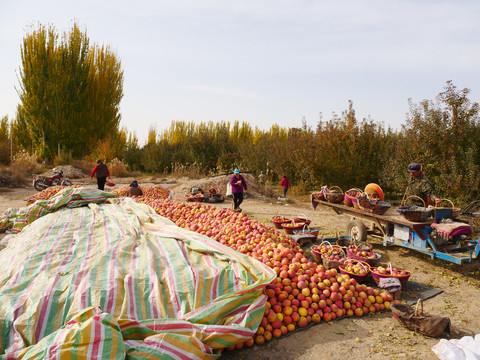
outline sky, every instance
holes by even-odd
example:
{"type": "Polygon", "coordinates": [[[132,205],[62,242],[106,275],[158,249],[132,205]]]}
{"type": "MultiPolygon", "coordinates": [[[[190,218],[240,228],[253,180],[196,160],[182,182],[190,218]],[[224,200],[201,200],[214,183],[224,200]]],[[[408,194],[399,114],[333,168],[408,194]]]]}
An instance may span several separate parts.
{"type": "Polygon", "coordinates": [[[53,24],[60,33],[70,30],[74,20],[86,31],[91,44],[108,45],[120,59],[124,73],[124,96],[120,105],[122,117],[120,126],[137,135],[141,146],[145,143],[149,129],[166,130],[175,119],[190,122],[244,121],[265,130],[276,124],[288,128],[301,126],[303,121],[315,128],[320,118],[327,120],[348,109],[348,101],[352,100],[357,119],[368,118],[397,130],[405,123],[409,109],[408,100],[417,103],[425,99],[434,100],[450,79],[458,89],[471,88],[470,100],[480,102],[480,2],[475,0],[348,0],[341,1],[305,0],[191,0],[154,1],[98,0],[69,1],[65,0],[0,0],[0,117],[14,118],[19,100],[17,92],[22,40],[32,26],[53,24]]]}

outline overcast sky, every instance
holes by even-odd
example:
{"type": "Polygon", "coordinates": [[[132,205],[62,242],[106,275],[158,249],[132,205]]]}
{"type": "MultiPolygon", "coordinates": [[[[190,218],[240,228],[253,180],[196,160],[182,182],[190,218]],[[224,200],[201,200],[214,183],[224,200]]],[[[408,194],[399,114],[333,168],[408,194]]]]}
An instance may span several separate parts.
{"type": "Polygon", "coordinates": [[[471,101],[480,102],[480,1],[471,0],[371,0],[318,1],[308,0],[190,0],[155,1],[97,0],[70,1],[60,0],[0,0],[0,116],[14,117],[19,100],[16,90],[22,40],[31,24],[53,24],[59,32],[69,31],[75,19],[86,32],[92,43],[109,45],[121,60],[124,73],[124,97],[121,103],[122,126],[136,133],[142,146],[150,127],[155,127],[159,131],[166,129],[172,120],[201,121],[245,121],[264,130],[275,124],[286,127],[300,127],[303,117],[311,127],[317,125],[320,112],[326,120],[348,108],[348,100],[352,100],[358,120],[368,117],[396,129],[405,122],[409,98],[416,102],[426,99],[434,100],[449,79],[460,89],[471,88],[471,101]]]}

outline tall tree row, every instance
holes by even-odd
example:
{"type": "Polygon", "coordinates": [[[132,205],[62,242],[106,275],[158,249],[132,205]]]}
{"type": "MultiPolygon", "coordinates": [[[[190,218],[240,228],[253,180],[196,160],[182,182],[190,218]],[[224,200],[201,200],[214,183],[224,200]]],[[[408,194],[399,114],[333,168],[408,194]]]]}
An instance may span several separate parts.
{"type": "Polygon", "coordinates": [[[60,148],[70,151],[73,157],[80,157],[89,153],[98,141],[117,131],[121,117],[119,107],[123,94],[123,73],[120,62],[108,46],[91,46],[86,31],[81,31],[76,22],[69,31],[60,36],[55,27],[40,25],[25,36],[21,49],[21,65],[19,75],[19,87],[17,91],[21,101],[18,107],[17,116],[18,139],[25,148],[33,147],[42,158],[52,159],[60,148]]]}
{"type": "Polygon", "coordinates": [[[396,131],[370,119],[357,120],[353,104],[350,100],[347,109],[325,121],[321,120],[313,130],[304,123],[299,128],[284,128],[274,125],[268,130],[253,128],[247,123],[213,123],[173,122],[169,128],[160,133],[152,132],[148,144],[137,152],[141,161],[140,169],[152,172],[171,172],[175,164],[189,165],[196,164],[207,174],[238,167],[259,174],[262,170],[274,182],[278,181],[282,174],[287,174],[293,183],[307,189],[314,189],[324,185],[339,186],[344,190],[355,187],[360,188],[371,182],[379,183],[391,199],[401,199],[410,176],[406,168],[411,161],[423,164],[427,175],[437,190],[439,196],[465,202],[480,196],[480,141],[479,105],[468,100],[469,89],[458,90],[451,82],[447,82],[444,91],[439,94],[434,101],[424,99],[417,104],[410,101],[410,111],[400,131],[396,131]]]}

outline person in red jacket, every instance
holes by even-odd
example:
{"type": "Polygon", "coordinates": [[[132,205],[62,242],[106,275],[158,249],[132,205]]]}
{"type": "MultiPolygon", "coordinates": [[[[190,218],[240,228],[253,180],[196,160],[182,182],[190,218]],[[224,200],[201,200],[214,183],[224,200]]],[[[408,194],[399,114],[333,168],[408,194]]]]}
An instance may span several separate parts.
{"type": "Polygon", "coordinates": [[[282,186],[283,190],[283,198],[286,198],[286,195],[288,190],[291,186],[289,181],[285,175],[284,174],[281,180],[280,185],[282,186]]]}
{"type": "Polygon", "coordinates": [[[98,161],[97,159],[97,164],[93,170],[91,174],[91,178],[93,179],[93,176],[96,176],[97,180],[98,189],[103,191],[104,189],[107,177],[110,178],[110,173],[108,167],[103,162],[100,158],[98,161]]]}

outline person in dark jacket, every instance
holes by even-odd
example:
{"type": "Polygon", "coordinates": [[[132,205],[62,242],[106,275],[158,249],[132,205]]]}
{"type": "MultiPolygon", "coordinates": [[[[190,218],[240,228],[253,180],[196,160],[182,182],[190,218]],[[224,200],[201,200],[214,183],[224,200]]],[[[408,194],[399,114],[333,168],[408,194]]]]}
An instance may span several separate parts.
{"type": "Polygon", "coordinates": [[[424,207],[438,203],[442,200],[437,197],[437,196],[431,184],[428,179],[423,173],[421,164],[416,163],[412,163],[408,165],[408,170],[411,176],[410,181],[406,189],[404,199],[406,199],[411,196],[416,196],[411,198],[408,202],[411,204],[424,207]],[[420,197],[423,201],[419,200],[420,197]]]}
{"type": "Polygon", "coordinates": [[[110,177],[110,173],[108,168],[103,162],[100,158],[98,161],[97,159],[97,164],[93,170],[92,171],[91,176],[92,180],[95,175],[97,179],[97,181],[98,189],[103,191],[104,189],[107,177],[109,178],[110,177]]]}
{"type": "Polygon", "coordinates": [[[138,184],[137,180],[133,180],[131,184],[130,185],[128,193],[128,197],[137,196],[143,196],[143,193],[141,189],[138,184]]]}
{"type": "Polygon", "coordinates": [[[241,212],[240,205],[243,201],[243,193],[247,191],[247,185],[242,175],[240,175],[240,171],[238,169],[234,169],[234,174],[230,180],[230,183],[232,187],[232,192],[234,204],[234,211],[241,212]]]}

